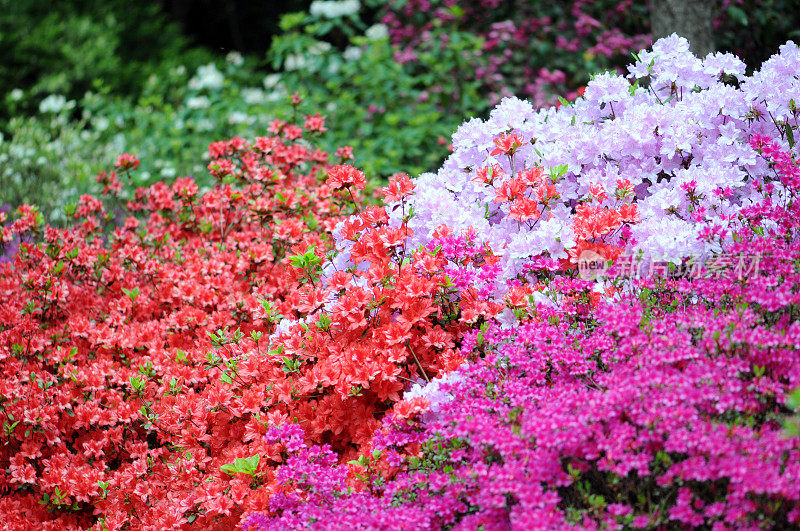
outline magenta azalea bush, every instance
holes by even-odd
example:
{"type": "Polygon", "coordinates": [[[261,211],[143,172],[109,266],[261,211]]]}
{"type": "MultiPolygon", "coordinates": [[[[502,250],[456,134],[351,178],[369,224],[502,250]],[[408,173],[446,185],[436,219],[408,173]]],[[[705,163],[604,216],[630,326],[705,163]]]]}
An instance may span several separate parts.
{"type": "MultiPolygon", "coordinates": [[[[528,2],[514,3],[497,0],[390,0],[384,8],[383,22],[388,28],[392,43],[397,45],[396,60],[424,70],[437,68],[440,62],[454,61],[459,65],[469,65],[458,73],[469,83],[475,84],[494,106],[503,97],[515,95],[529,99],[536,107],[557,104],[559,95],[574,98],[579,88],[587,82],[589,73],[602,69],[623,67],[632,52],[650,44],[648,5],[630,0],[573,0],[558,2],[528,2]]],[[[441,91],[446,98],[462,98],[461,87],[451,88],[443,84],[432,86],[431,92],[441,91]]]]}

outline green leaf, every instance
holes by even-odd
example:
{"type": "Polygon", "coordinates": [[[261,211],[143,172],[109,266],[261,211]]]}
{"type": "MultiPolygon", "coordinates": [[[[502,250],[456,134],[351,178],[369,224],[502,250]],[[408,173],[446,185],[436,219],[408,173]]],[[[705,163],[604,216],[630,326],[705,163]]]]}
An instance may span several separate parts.
{"type": "Polygon", "coordinates": [[[288,13],[281,16],[279,23],[280,28],[285,32],[288,32],[296,28],[305,22],[306,18],[306,13],[302,12],[296,12],[292,13],[288,13]]]}
{"type": "Polygon", "coordinates": [[[793,410],[797,410],[800,406],[800,386],[792,391],[790,393],[787,397],[786,402],[787,407],[793,410]]]}
{"type": "Polygon", "coordinates": [[[727,9],[726,8],[726,13],[730,19],[740,25],[744,26],[748,26],[748,19],[747,15],[744,10],[734,5],[729,5],[727,9]]]}
{"type": "Polygon", "coordinates": [[[234,464],[225,464],[220,467],[222,471],[227,473],[231,475],[234,475],[239,472],[239,471],[234,464]]]}
{"type": "Polygon", "coordinates": [[[234,475],[238,473],[242,473],[253,476],[255,475],[260,461],[260,455],[257,454],[247,458],[236,458],[234,463],[225,464],[220,467],[221,470],[227,474],[234,475]]]}
{"type": "Polygon", "coordinates": [[[315,324],[319,329],[324,331],[329,329],[331,324],[331,320],[330,316],[326,313],[321,313],[318,320],[315,324]]]}
{"type": "Polygon", "coordinates": [[[135,301],[136,299],[140,293],[140,291],[138,287],[136,287],[130,290],[129,290],[125,288],[122,288],[123,293],[129,297],[131,301],[135,301]]]}
{"type": "Polygon", "coordinates": [[[144,380],[138,375],[133,375],[135,376],[130,376],[129,381],[131,386],[136,392],[140,392],[144,389],[146,384],[146,380],[144,380]]]}

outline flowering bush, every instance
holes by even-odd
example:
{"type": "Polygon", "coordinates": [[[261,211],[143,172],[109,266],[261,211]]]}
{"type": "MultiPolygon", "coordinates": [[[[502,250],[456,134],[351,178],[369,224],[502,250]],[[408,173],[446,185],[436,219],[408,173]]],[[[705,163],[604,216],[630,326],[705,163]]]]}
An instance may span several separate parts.
{"type": "MultiPolygon", "coordinates": [[[[750,77],[744,75],[744,64],[730,54],[716,54],[700,61],[689,52],[687,40],[674,36],[657,42],[651,51],[642,52],[627,78],[609,73],[594,77],[583,96],[567,107],[534,110],[530,102],[508,98],[492,111],[488,120],[473,119],[461,126],[453,137],[454,152],[436,174],[422,174],[416,182],[418,191],[410,201],[416,215],[409,223],[415,245],[426,243],[442,223],[458,231],[471,227],[499,256],[505,281],[524,275],[538,258],[569,259],[573,264],[583,251],[592,250],[607,259],[617,258],[622,250],[645,259],[666,260],[679,264],[684,257],[705,258],[731,237],[726,228],[740,210],[759,196],[752,182],[773,172],[747,140],[758,133],[782,139],[782,145],[798,153],[794,139],[798,126],[795,99],[800,81],[796,74],[782,75],[800,69],[800,48],[790,42],[750,77]]],[[[781,189],[780,182],[769,185],[781,189]]]]}
{"type": "Polygon", "coordinates": [[[734,226],[735,242],[725,246],[726,253],[761,253],[762,268],[750,277],[716,276],[641,281],[636,295],[593,307],[571,302],[555,308],[531,304],[528,316],[507,327],[493,325],[472,331],[462,348],[479,354],[478,361],[441,380],[406,393],[373,441],[374,455],[348,464],[362,481],[362,490],[348,488],[348,467],[338,464],[330,447],[299,444],[301,430],[289,424],[270,436],[283,440],[291,457],[275,472],[288,493],[272,497],[267,512],[255,512],[244,521],[244,529],[453,528],[649,528],[673,525],[716,528],[791,527],[799,522],[800,438],[787,436],[781,421],[790,410],[786,394],[800,383],[800,361],[795,350],[800,338],[798,246],[800,165],[773,142],[754,136],[752,143],[788,189],[787,194],[761,189],[761,199],[742,211],[734,226]]]}
{"type": "MultiPolygon", "coordinates": [[[[789,42],[750,79],[743,76],[740,63],[723,54],[700,62],[687,53],[685,41],[674,38],[659,42],[632,67],[632,77],[646,77],[646,90],[609,75],[595,79],[573,107],[535,113],[521,101],[506,100],[486,122],[467,123],[455,136],[456,151],[436,177],[424,176],[415,181],[415,194],[389,213],[415,231],[410,242],[464,255],[489,246],[499,255],[487,264],[447,268],[449,276],[486,295],[502,296],[515,315],[502,326],[487,323],[467,335],[461,350],[478,354],[478,360],[447,377],[409,390],[372,442],[373,453],[339,466],[329,446],[287,446],[292,456],[278,472],[286,492],[243,522],[246,529],[397,527],[513,528],[517,527],[706,525],[715,527],[786,526],[797,524],[799,439],[787,438],[782,426],[788,391],[798,386],[800,366],[795,354],[798,337],[797,196],[800,175],[793,138],[796,74],[780,78],[776,72],[796,72],[797,46],[789,42]],[[646,278],[628,295],[615,290],[607,300],[594,296],[594,282],[576,279],[569,252],[589,242],[607,258],[634,249],[663,258],[664,248],[640,231],[647,212],[662,223],[677,211],[687,218],[687,248],[672,247],[677,262],[691,253],[719,256],[755,253],[762,257],[761,268],[748,277],[709,272],[708,278],[646,278]],[[538,236],[542,214],[561,210],[575,237],[549,240],[552,247],[509,258],[508,232],[538,236]],[[655,123],[641,123],[642,136],[634,137],[617,128],[638,99],[652,110],[655,123]],[[703,134],[676,132],[670,114],[693,98],[726,98],[673,122],[702,128],[703,134]],[[662,164],[651,182],[632,182],[614,168],[662,164]],[[675,206],[647,207],[650,198],[674,188],[687,199],[675,206]],[[613,187],[581,178],[591,163],[603,165],[592,177],[618,180],[613,187]],[[453,238],[441,225],[477,227],[476,236],[453,238]],[[558,306],[523,297],[543,284],[558,306]],[[619,151],[604,154],[591,143],[620,144],[619,151]],[[631,235],[606,239],[627,222],[631,235]],[[598,156],[585,159],[574,152],[586,146],[598,156]],[[674,182],[688,171],[696,172],[686,186],[674,182]],[[720,83],[732,71],[740,88],[720,83]],[[661,154],[647,161],[650,141],[661,154]],[[540,129],[524,129],[531,114],[540,129]],[[406,206],[414,207],[414,217],[405,223],[406,206]],[[581,122],[588,131],[570,140],[581,122]],[[746,185],[719,182],[730,178],[746,180],[746,185]],[[348,480],[354,474],[362,481],[354,488],[348,480]],[[726,124],[730,141],[719,140],[726,124]]],[[[293,440],[299,433],[289,426],[272,436],[293,440]]],[[[336,260],[347,264],[347,245],[336,260]]]]}
{"type": "Polygon", "coordinates": [[[70,111],[68,102],[65,107],[54,113],[49,112],[37,118],[16,117],[11,119],[7,127],[13,132],[10,138],[0,136],[0,180],[2,184],[0,203],[9,205],[14,208],[35,198],[37,206],[48,215],[48,220],[55,225],[63,225],[67,220],[63,209],[91,187],[92,176],[113,161],[114,147],[103,143],[98,133],[83,131],[86,121],[70,121],[68,115],[70,111]]]}
{"type": "Polygon", "coordinates": [[[0,144],[0,158],[6,159],[2,172],[12,185],[0,188],[0,200],[15,207],[26,201],[37,201],[46,217],[61,224],[63,207],[77,202],[81,194],[92,192],[91,177],[102,168],[112,164],[115,152],[132,151],[142,156],[142,170],[132,175],[136,185],[151,185],[158,181],[171,182],[182,176],[192,176],[204,191],[212,184],[205,169],[204,151],[209,138],[254,137],[263,133],[274,119],[291,120],[296,110],[287,104],[295,90],[304,99],[302,109],[321,109],[328,117],[328,134],[320,139],[321,147],[333,152],[339,145],[350,144],[367,175],[378,182],[401,170],[416,174],[439,166],[445,152],[437,147],[450,136],[468,110],[479,105],[477,97],[471,97],[456,108],[443,109],[425,90],[431,77],[412,74],[392,60],[393,49],[379,26],[366,27],[356,15],[346,17],[318,8],[314,12],[285,15],[282,34],[275,36],[268,57],[274,72],[267,74],[254,57],[234,53],[196,68],[191,63],[165,66],[142,80],[140,93],[135,99],[93,90],[72,101],[55,93],[39,100],[40,114],[15,118],[8,126],[10,138],[0,144]],[[73,119],[77,108],[82,119],[73,119]]]}
{"type": "MultiPolygon", "coordinates": [[[[320,114],[301,116],[299,96],[291,96],[293,120],[271,122],[268,136],[212,142],[206,170],[217,184],[205,193],[190,177],[133,189],[141,160],[128,152],[96,177],[104,198],[86,195],[70,210],[71,228],[48,228],[37,208],[22,204],[11,217],[0,213],[0,252],[17,245],[12,262],[0,266],[0,422],[0,512],[9,528],[161,529],[177,527],[262,529],[387,527],[430,528],[701,525],[786,527],[798,522],[800,439],[789,437],[797,418],[788,392],[800,385],[798,251],[800,170],[795,142],[799,48],[789,42],[753,76],[744,76],[742,62],[722,53],[700,61],[689,54],[684,39],[662,39],[630,68],[633,83],[613,74],[597,76],[573,105],[537,111],[521,100],[505,100],[486,121],[468,121],[454,136],[455,150],[437,176],[392,175],[379,207],[365,195],[367,175],[353,164],[349,146],[328,154],[315,146],[329,125],[320,114]],[[746,253],[761,256],[760,267],[732,277],[721,266],[704,278],[580,279],[575,264],[589,250],[606,262],[632,255],[683,262],[746,253]],[[660,235],[668,225],[683,245],[660,235]]],[[[219,80],[209,69],[205,84],[219,80]]]]}
{"type": "Polygon", "coordinates": [[[136,95],[149,76],[181,61],[195,64],[210,57],[211,53],[190,46],[190,39],[183,35],[179,25],[169,20],[155,2],[142,2],[132,5],[122,1],[68,0],[54,4],[40,0],[31,0],[23,4],[4,1],[0,21],[0,91],[0,120],[3,126],[8,119],[32,111],[47,94],[59,94],[68,99],[80,98],[87,90],[103,88],[116,94],[136,95]]]}
{"type": "MultiPolygon", "coordinates": [[[[243,511],[257,509],[276,488],[272,470],[282,459],[279,448],[264,441],[266,428],[291,421],[303,425],[311,441],[328,443],[344,456],[357,456],[409,381],[432,378],[463,363],[458,344],[467,327],[442,268],[446,254],[408,248],[406,228],[388,226],[386,211],[364,201],[365,174],[344,163],[352,158],[352,149],[342,148],[331,158],[308,142],[325,129],[324,117],[307,116],[303,126],[275,120],[269,137],[259,137],[251,144],[238,137],[209,145],[209,172],[220,183],[204,195],[188,177],[129,192],[123,184],[141,163],[131,154],[119,155],[114,170],[97,176],[108,202],[85,195],[71,214],[77,226],[69,229],[45,228],[39,211],[24,204],[2,234],[4,244],[23,238],[12,266],[1,266],[0,289],[10,302],[3,307],[0,332],[4,444],[0,454],[4,470],[0,510],[13,527],[33,518],[49,527],[82,526],[117,529],[127,522],[149,529],[189,523],[205,527],[231,525],[243,511]],[[322,275],[322,265],[335,244],[330,232],[339,223],[337,237],[354,243],[349,258],[353,265],[322,275]],[[123,207],[131,214],[105,239],[103,229],[123,207]]],[[[414,187],[407,176],[397,175],[385,193],[401,204],[414,187]]],[[[489,316],[496,305],[465,294],[473,323],[480,315],[489,316]]],[[[485,258],[461,257],[461,263],[485,258]]]]}
{"type": "MultiPolygon", "coordinates": [[[[586,83],[591,73],[624,65],[631,52],[636,52],[648,45],[651,40],[647,32],[649,11],[644,3],[625,0],[579,0],[570,2],[513,4],[492,0],[478,0],[464,2],[414,0],[390,2],[382,21],[388,26],[393,43],[398,46],[397,59],[424,69],[433,68],[438,63],[457,53],[459,59],[453,66],[458,69],[462,84],[478,83],[491,105],[497,104],[501,98],[513,96],[529,99],[536,107],[555,104],[559,96],[575,97],[577,88],[586,83]],[[470,52],[460,47],[462,42],[477,40],[478,47],[470,52]]],[[[436,85],[443,99],[457,98],[450,85],[436,85]]]]}
{"type": "MultiPolygon", "coordinates": [[[[538,2],[509,3],[496,0],[473,0],[456,2],[448,0],[395,0],[386,4],[382,19],[389,29],[392,41],[398,48],[396,59],[423,71],[441,71],[444,65],[458,71],[458,84],[451,84],[442,76],[433,89],[444,102],[460,99],[461,87],[476,84],[493,107],[504,97],[515,96],[528,99],[537,107],[556,105],[562,95],[572,101],[594,73],[609,69],[622,71],[630,56],[649,44],[650,4],[639,0],[579,0],[546,3],[538,2]],[[474,48],[464,43],[476,43],[474,48]]],[[[797,12],[782,0],[717,0],[714,12],[714,39],[719,50],[735,53],[754,66],[763,62],[775,47],[789,39],[797,40],[797,12]]]]}

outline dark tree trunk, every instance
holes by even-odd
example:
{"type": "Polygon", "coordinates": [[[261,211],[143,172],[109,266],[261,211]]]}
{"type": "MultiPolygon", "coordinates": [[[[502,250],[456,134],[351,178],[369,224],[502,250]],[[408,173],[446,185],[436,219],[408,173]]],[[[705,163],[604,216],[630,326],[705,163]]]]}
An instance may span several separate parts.
{"type": "Polygon", "coordinates": [[[701,58],[715,50],[714,42],[713,23],[714,0],[650,0],[650,15],[653,40],[675,33],[689,40],[691,51],[701,58]]]}

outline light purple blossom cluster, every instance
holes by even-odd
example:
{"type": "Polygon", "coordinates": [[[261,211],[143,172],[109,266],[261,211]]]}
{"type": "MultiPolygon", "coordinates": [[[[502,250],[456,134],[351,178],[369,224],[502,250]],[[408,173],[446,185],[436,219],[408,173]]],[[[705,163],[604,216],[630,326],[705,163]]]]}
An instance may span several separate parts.
{"type": "MultiPolygon", "coordinates": [[[[443,223],[458,233],[471,228],[497,253],[502,254],[503,280],[512,279],[522,272],[527,260],[544,254],[562,259],[575,244],[574,222],[576,202],[587,199],[591,185],[599,185],[611,196],[620,178],[630,181],[641,221],[633,225],[626,244],[619,233],[606,239],[606,243],[626,246],[629,253],[676,263],[690,255],[701,259],[720,249],[717,242],[697,240],[702,228],[717,224],[725,226],[756,196],[749,182],[767,175],[770,169],[747,142],[755,134],[776,138],[783,149],[794,150],[798,113],[792,95],[800,95],[800,48],[790,41],[752,77],[745,76],[745,65],[731,54],[713,54],[701,60],[690,54],[687,40],[674,36],[657,41],[651,51],[642,51],[627,78],[611,73],[597,75],[587,86],[584,97],[565,107],[536,110],[530,103],[514,98],[504,99],[485,122],[474,118],[460,127],[453,137],[454,152],[436,174],[422,174],[416,181],[416,194],[410,199],[416,216],[408,224],[415,231],[412,244],[426,244],[443,223]],[[497,203],[498,190],[526,169],[539,167],[560,176],[556,181],[558,200],[549,204],[538,218],[520,221],[511,216],[511,203],[497,203]],[[495,140],[502,134],[514,132],[525,142],[511,153],[497,153],[495,140]],[[492,183],[479,178],[479,172],[494,167],[492,183]]],[[[532,187],[524,195],[535,200],[532,187]]]]}

